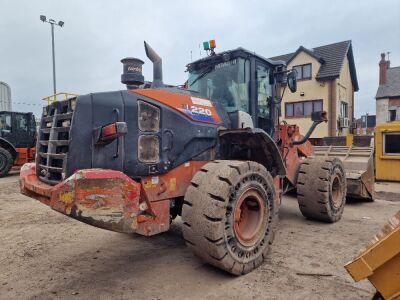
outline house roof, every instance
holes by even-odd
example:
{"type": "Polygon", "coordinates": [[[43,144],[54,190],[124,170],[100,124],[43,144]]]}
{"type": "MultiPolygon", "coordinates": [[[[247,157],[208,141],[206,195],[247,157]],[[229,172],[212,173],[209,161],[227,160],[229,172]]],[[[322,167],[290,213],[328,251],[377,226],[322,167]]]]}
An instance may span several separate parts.
{"type": "Polygon", "coordinates": [[[379,98],[396,97],[400,97],[400,65],[399,67],[395,67],[387,69],[387,83],[384,85],[379,85],[376,96],[377,100],[379,98]]]}
{"type": "Polygon", "coordinates": [[[310,49],[300,46],[295,52],[273,57],[269,58],[273,60],[284,60],[287,64],[296,57],[299,52],[304,52],[318,60],[322,64],[316,76],[316,80],[322,80],[338,78],[339,77],[346,56],[348,58],[351,78],[355,91],[358,91],[359,89],[353,54],[352,45],[350,40],[322,46],[310,49]]]}

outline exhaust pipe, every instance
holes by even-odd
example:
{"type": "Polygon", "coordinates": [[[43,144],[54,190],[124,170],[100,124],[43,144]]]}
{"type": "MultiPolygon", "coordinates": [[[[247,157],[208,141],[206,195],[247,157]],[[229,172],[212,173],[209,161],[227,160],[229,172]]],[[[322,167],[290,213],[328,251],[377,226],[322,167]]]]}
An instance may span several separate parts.
{"type": "Polygon", "coordinates": [[[147,44],[145,40],[144,42],[145,50],[147,56],[153,63],[153,81],[151,85],[152,88],[157,88],[162,87],[164,86],[162,76],[162,60],[160,56],[151,48],[149,44],[147,44]]]}

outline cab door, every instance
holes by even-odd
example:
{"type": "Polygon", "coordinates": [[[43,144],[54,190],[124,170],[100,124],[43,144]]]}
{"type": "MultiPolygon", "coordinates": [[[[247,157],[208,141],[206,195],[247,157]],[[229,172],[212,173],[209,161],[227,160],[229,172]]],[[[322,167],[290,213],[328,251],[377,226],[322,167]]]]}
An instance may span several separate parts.
{"type": "Polygon", "coordinates": [[[264,63],[256,61],[255,67],[256,81],[256,86],[255,95],[256,105],[255,109],[256,111],[257,127],[262,129],[272,136],[274,131],[274,124],[273,120],[274,118],[273,114],[274,110],[273,95],[272,86],[270,82],[270,77],[272,71],[270,67],[264,63]]]}
{"type": "Polygon", "coordinates": [[[12,120],[12,116],[10,112],[1,112],[0,115],[0,137],[8,141],[13,144],[14,144],[14,137],[12,131],[13,127],[12,120]]]}
{"type": "Polygon", "coordinates": [[[16,148],[20,147],[21,148],[25,148],[32,147],[35,143],[34,138],[34,134],[31,132],[30,127],[30,118],[31,114],[21,113],[12,113],[13,117],[12,116],[13,122],[12,135],[13,143],[16,148]]]}

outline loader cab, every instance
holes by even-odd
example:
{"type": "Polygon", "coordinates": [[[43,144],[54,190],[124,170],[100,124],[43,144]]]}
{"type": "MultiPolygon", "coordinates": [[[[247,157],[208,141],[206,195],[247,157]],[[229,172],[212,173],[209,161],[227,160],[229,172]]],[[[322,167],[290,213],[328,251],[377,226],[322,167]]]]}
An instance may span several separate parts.
{"type": "Polygon", "coordinates": [[[31,113],[24,113],[4,111],[0,111],[0,137],[6,140],[12,144],[16,148],[27,148],[31,147],[35,145],[36,131],[36,125],[34,115],[31,113]]]}
{"type": "Polygon", "coordinates": [[[229,116],[231,128],[251,127],[248,122],[245,124],[239,121],[240,117],[247,113],[250,118],[253,127],[261,128],[273,137],[275,126],[275,120],[277,120],[278,108],[275,103],[276,95],[275,86],[280,80],[275,74],[284,67],[284,62],[278,61],[272,61],[262,57],[242,48],[234,50],[212,55],[189,64],[187,67],[189,73],[188,82],[188,90],[195,96],[206,98],[211,100],[218,106],[222,106],[229,116]]]}

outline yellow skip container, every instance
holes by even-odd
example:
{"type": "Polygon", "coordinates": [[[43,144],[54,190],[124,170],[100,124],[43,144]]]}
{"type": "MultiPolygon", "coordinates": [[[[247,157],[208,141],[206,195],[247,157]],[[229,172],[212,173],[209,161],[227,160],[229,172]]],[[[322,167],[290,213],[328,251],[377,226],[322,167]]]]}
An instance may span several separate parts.
{"type": "Polygon", "coordinates": [[[383,228],[380,233],[376,235],[374,239],[368,247],[362,250],[356,258],[345,266],[346,269],[356,282],[367,278],[374,286],[383,298],[387,300],[400,299],[400,210],[383,228]]]}

